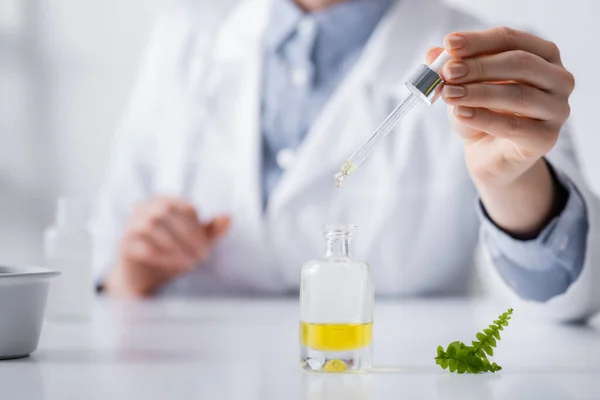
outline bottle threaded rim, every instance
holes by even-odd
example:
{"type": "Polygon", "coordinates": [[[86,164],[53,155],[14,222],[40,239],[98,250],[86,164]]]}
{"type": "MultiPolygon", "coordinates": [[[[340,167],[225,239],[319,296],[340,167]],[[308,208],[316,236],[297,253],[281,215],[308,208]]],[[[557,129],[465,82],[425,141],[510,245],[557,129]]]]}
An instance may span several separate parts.
{"type": "Polygon", "coordinates": [[[356,230],[356,225],[350,224],[327,224],[324,228],[324,236],[329,239],[346,238],[352,238],[354,230],[356,230]]]}

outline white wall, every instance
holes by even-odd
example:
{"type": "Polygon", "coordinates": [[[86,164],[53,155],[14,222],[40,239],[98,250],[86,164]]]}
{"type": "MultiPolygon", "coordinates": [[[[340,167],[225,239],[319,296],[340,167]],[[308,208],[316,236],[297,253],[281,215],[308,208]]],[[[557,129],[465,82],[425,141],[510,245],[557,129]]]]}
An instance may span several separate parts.
{"type": "Polygon", "coordinates": [[[158,13],[171,0],[0,0],[0,264],[39,264],[42,260],[42,231],[52,221],[55,198],[60,194],[69,194],[89,200],[94,197],[105,167],[109,144],[127,97],[144,44],[158,13]]]}
{"type": "Polygon", "coordinates": [[[99,0],[95,1],[63,0],[46,0],[44,23],[45,42],[53,90],[55,131],[58,143],[61,178],[59,184],[60,192],[88,198],[94,197],[103,174],[110,142],[129,94],[143,48],[158,13],[169,4],[169,0],[99,0]]]}

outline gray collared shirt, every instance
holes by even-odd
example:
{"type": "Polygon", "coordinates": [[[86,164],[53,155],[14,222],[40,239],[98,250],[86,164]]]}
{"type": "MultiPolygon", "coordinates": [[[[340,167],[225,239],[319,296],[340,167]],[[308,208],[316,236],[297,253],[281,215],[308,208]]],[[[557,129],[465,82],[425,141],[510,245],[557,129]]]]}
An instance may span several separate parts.
{"type": "Polygon", "coordinates": [[[292,162],[297,148],[321,109],[346,73],[358,58],[369,37],[393,1],[389,0],[353,0],[340,3],[316,13],[306,14],[291,0],[271,0],[270,21],[265,35],[261,117],[263,140],[263,199],[266,205],[269,195],[279,180],[285,167],[292,162]]]}

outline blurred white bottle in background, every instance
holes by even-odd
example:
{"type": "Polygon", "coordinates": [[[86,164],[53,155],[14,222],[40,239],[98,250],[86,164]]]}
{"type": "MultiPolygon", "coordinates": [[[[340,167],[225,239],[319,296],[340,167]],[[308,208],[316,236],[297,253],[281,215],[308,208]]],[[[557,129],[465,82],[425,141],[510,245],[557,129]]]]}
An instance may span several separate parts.
{"type": "Polygon", "coordinates": [[[86,319],[90,317],[94,293],[91,268],[91,251],[90,236],[87,228],[88,214],[84,204],[76,200],[68,198],[59,198],[57,206],[56,219],[53,225],[46,229],[44,237],[44,247],[45,263],[47,268],[61,272],[61,276],[51,285],[48,303],[48,317],[53,318],[67,318],[86,319]]]}

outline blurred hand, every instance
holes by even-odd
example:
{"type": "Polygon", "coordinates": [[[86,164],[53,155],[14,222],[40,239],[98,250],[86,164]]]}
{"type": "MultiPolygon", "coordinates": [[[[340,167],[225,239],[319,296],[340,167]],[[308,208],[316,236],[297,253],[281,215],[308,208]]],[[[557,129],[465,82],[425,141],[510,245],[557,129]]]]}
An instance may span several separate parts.
{"type": "MultiPolygon", "coordinates": [[[[443,76],[447,83],[443,91],[443,98],[449,106],[449,117],[454,129],[463,138],[467,166],[488,212],[498,225],[516,235],[535,235],[547,222],[553,208],[555,183],[542,157],[552,149],[570,112],[569,97],[574,88],[574,76],[564,68],[556,45],[530,34],[506,28],[496,28],[475,32],[460,32],[447,35],[443,46],[454,58],[444,65],[443,76]]],[[[431,49],[427,56],[429,63],[439,55],[441,48],[431,49]]]]}
{"type": "Polygon", "coordinates": [[[108,293],[123,297],[142,297],[151,295],[160,287],[175,277],[190,270],[207,259],[216,240],[226,234],[229,228],[230,220],[228,216],[220,216],[207,223],[201,223],[193,206],[181,200],[162,197],[158,197],[136,206],[128,223],[120,245],[118,263],[107,278],[105,288],[108,293]]]}

